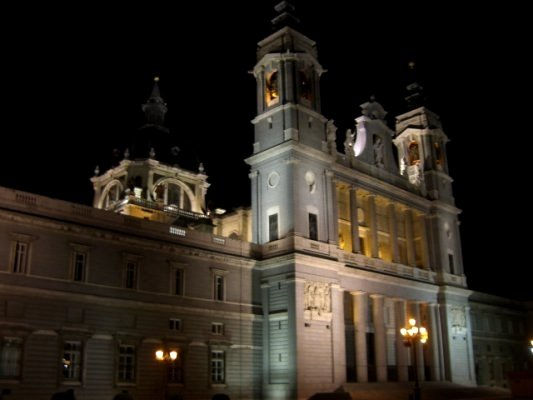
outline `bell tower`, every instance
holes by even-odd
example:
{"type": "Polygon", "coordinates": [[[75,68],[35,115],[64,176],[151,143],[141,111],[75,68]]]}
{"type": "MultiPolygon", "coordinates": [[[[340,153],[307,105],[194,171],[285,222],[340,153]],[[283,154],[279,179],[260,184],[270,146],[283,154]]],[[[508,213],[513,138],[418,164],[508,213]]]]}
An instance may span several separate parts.
{"type": "MultiPolygon", "coordinates": [[[[406,101],[410,111],[396,117],[396,137],[393,142],[397,147],[400,166],[400,173],[408,178],[411,183],[420,188],[422,194],[433,200],[439,200],[453,205],[454,201],[451,184],[453,180],[449,175],[445,146],[449,140],[443,130],[439,116],[425,107],[423,103],[423,87],[415,81],[407,86],[407,92],[406,101]]],[[[412,62],[409,67],[415,68],[412,62]]]]}
{"type": "Polygon", "coordinates": [[[283,26],[274,33],[258,43],[257,63],[253,70],[257,83],[257,117],[253,120],[255,131],[254,153],[260,152],[289,140],[295,140],[320,150],[325,137],[325,127],[326,120],[320,113],[320,98],[319,79],[324,70],[317,60],[316,43],[292,28],[299,20],[291,14],[295,7],[284,0],[275,7],[279,15],[271,21],[275,27],[283,26]]]}
{"type": "Polygon", "coordinates": [[[258,43],[257,62],[253,70],[257,83],[257,116],[252,122],[255,128],[254,154],[245,161],[251,166],[252,194],[253,241],[262,244],[293,235],[326,242],[337,239],[328,231],[329,220],[326,211],[326,168],[332,157],[327,153],[326,130],[327,119],[320,113],[320,96],[319,79],[324,70],[318,61],[316,43],[292,27],[299,22],[293,14],[294,8],[288,1],[282,1],[275,8],[278,14],[272,22],[277,31],[258,43]]]}

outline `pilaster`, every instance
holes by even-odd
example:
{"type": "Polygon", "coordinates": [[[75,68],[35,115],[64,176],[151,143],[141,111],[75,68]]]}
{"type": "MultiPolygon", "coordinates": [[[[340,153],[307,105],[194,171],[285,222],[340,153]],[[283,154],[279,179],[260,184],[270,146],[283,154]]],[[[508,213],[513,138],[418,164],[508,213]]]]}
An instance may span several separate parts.
{"type": "Polygon", "coordinates": [[[353,300],[353,314],[355,337],[355,346],[356,374],[358,382],[368,382],[368,376],[367,349],[366,341],[367,319],[368,296],[366,292],[357,291],[359,292],[352,292],[353,300]]]}
{"type": "Polygon", "coordinates": [[[352,245],[352,253],[360,253],[361,251],[360,247],[359,232],[357,209],[358,209],[357,204],[356,189],[353,185],[349,190],[350,206],[351,233],[352,245]]]}

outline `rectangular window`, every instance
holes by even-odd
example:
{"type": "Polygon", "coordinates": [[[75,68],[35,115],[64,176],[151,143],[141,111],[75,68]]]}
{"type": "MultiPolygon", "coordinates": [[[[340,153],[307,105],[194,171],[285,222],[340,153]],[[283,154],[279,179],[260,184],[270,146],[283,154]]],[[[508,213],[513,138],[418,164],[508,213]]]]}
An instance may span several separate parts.
{"type": "Polygon", "coordinates": [[[279,236],[278,231],[278,215],[277,213],[269,216],[269,241],[273,241],[278,240],[279,236]]]}
{"type": "Polygon", "coordinates": [[[312,240],[318,240],[318,232],[317,219],[317,215],[312,213],[308,213],[309,217],[308,216],[309,222],[309,238],[312,240]]]}
{"type": "Polygon", "coordinates": [[[169,320],[169,328],[170,330],[181,331],[181,321],[180,319],[172,318],[170,319],[169,320]]]}
{"type": "Polygon", "coordinates": [[[82,347],[82,343],[79,341],[66,341],[63,348],[62,367],[62,375],[64,380],[73,381],[80,381],[81,373],[82,347]]]}
{"type": "Polygon", "coordinates": [[[14,273],[25,273],[27,268],[28,248],[28,244],[24,242],[17,241],[15,244],[14,254],[13,261],[13,267],[12,269],[14,273]]]}
{"type": "Polygon", "coordinates": [[[84,281],[85,272],[86,266],[86,255],[85,253],[75,252],[74,255],[74,261],[73,280],[79,282],[84,281]]]}
{"type": "Polygon", "coordinates": [[[455,274],[454,259],[453,254],[448,254],[449,270],[449,271],[451,274],[455,274]]]}
{"type": "Polygon", "coordinates": [[[133,262],[128,262],[126,266],[125,281],[125,287],[128,288],[135,288],[136,286],[137,274],[137,264],[133,262]]]}
{"type": "Polygon", "coordinates": [[[20,377],[22,348],[22,339],[17,337],[5,337],[0,339],[0,379],[12,379],[20,377]]]}
{"type": "Polygon", "coordinates": [[[224,351],[218,350],[211,350],[211,382],[217,384],[221,384],[225,383],[225,356],[224,351]]]}
{"type": "Polygon", "coordinates": [[[214,280],[214,299],[218,301],[224,301],[224,276],[220,275],[215,275],[214,280]]]}
{"type": "Polygon", "coordinates": [[[132,345],[120,345],[119,348],[118,373],[118,377],[117,378],[118,382],[135,382],[135,347],[132,345]]]}
{"type": "Polygon", "coordinates": [[[212,334],[219,335],[223,335],[224,333],[224,324],[222,323],[213,322],[212,325],[212,334]]]}
{"type": "Polygon", "coordinates": [[[183,294],[183,270],[181,269],[176,269],[174,272],[174,294],[180,296],[184,295],[183,294]]]}

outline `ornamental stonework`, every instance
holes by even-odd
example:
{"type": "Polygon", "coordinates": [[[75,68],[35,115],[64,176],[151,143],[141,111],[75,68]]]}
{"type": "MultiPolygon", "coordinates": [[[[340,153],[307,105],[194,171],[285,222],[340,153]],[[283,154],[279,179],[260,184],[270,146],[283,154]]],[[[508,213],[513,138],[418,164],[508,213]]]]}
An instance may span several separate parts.
{"type": "Polygon", "coordinates": [[[310,320],[314,320],[331,321],[331,287],[330,283],[306,281],[304,288],[304,318],[310,320]]]}

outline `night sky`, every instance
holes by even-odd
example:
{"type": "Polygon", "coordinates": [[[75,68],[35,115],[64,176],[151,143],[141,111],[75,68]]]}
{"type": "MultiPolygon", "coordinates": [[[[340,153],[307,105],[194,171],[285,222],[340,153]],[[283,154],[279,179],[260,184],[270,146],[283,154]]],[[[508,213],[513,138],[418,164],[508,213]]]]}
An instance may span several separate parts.
{"type": "MultiPolygon", "coordinates": [[[[255,64],[256,43],[272,32],[269,22],[274,15],[271,1],[242,2],[177,2],[170,8],[146,2],[142,7],[60,8],[10,10],[2,13],[10,23],[2,28],[2,148],[0,185],[85,204],[93,202],[90,179],[97,164],[103,172],[113,161],[113,149],[123,152],[133,133],[143,122],[141,106],[150,93],[154,75],[159,75],[162,95],[168,105],[167,124],[176,136],[181,152],[180,166],[193,170],[203,161],[212,186],[207,193],[209,206],[228,208],[250,204],[248,167],[243,160],[252,153],[253,127],[250,121],[255,117],[255,79],[248,73],[255,64]]],[[[531,45],[526,33],[525,10],[487,6],[469,10],[462,4],[419,5],[411,2],[390,7],[381,2],[301,1],[296,12],[303,22],[301,30],[318,44],[320,62],[328,71],[322,78],[323,115],[337,122],[340,149],[346,129],[354,127],[354,118],[360,115],[360,105],[373,94],[389,113],[388,124],[393,128],[394,116],[403,111],[408,62],[414,60],[428,99],[427,106],[440,115],[450,141],[447,148],[457,207],[461,208],[463,254],[469,287],[497,294],[531,299],[528,276],[530,227],[529,163],[532,147],[531,116],[531,45]]]]}

